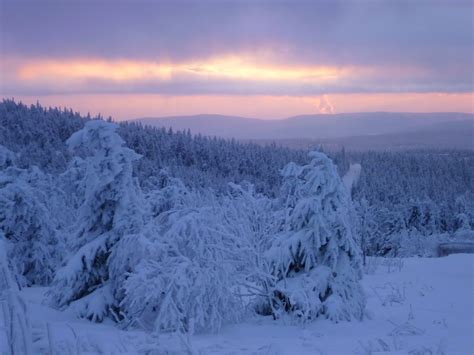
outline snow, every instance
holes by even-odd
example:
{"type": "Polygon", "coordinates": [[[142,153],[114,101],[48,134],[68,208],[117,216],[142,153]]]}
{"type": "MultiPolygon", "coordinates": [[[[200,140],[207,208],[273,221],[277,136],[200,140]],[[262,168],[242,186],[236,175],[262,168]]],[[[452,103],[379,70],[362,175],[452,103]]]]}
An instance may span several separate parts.
{"type": "Polygon", "coordinates": [[[358,180],[360,176],[361,170],[361,165],[357,163],[355,164],[351,164],[347,173],[343,176],[342,181],[344,186],[346,187],[347,191],[351,192],[353,186],[358,180]]]}
{"type": "Polygon", "coordinates": [[[98,324],[76,318],[71,310],[60,312],[42,304],[47,288],[25,288],[20,293],[26,301],[32,326],[35,354],[47,354],[49,342],[53,344],[53,354],[80,352],[135,353],[153,350],[157,353],[182,353],[185,346],[200,354],[368,354],[372,353],[403,354],[471,354],[474,350],[474,308],[474,255],[457,254],[441,258],[413,258],[397,259],[369,258],[362,284],[367,296],[366,318],[362,321],[334,323],[323,319],[301,325],[295,324],[289,319],[274,320],[270,317],[259,316],[232,326],[226,326],[217,334],[196,335],[189,339],[182,339],[167,335],[154,336],[140,331],[121,331],[110,321],[98,324]]]}
{"type": "Polygon", "coordinates": [[[17,284],[14,280],[10,271],[10,264],[7,258],[6,245],[3,233],[0,232],[0,354],[27,354],[31,353],[32,345],[32,337],[30,331],[30,327],[26,305],[19,294],[19,289],[17,284]]]}

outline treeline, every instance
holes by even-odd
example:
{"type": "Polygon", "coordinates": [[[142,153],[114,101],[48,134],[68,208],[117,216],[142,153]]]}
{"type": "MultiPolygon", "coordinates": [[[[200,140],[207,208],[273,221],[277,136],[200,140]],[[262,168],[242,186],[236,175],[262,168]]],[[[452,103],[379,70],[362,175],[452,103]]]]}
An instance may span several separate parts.
{"type": "Polygon", "coordinates": [[[373,152],[351,153],[350,160],[359,162],[362,166],[361,174],[358,182],[353,189],[352,194],[359,216],[364,226],[363,230],[369,254],[382,255],[417,254],[422,255],[431,252],[424,247],[431,241],[435,242],[439,234],[445,234],[444,238],[472,238],[471,232],[474,226],[474,153],[470,151],[452,151],[373,152]]]}
{"type": "MultiPolygon", "coordinates": [[[[226,190],[227,183],[247,181],[253,184],[258,192],[274,197],[281,186],[281,177],[279,171],[289,162],[303,163],[308,161],[307,151],[290,149],[272,144],[264,146],[253,143],[245,143],[213,137],[192,136],[190,132],[173,131],[172,129],[144,126],[140,123],[121,122],[117,131],[125,141],[126,146],[143,155],[142,159],[134,165],[136,175],[139,179],[142,186],[154,185],[153,178],[162,168],[167,168],[172,175],[178,177],[189,187],[211,187],[217,191],[226,190]]],[[[46,172],[57,173],[65,170],[72,157],[66,146],[65,142],[73,133],[82,128],[87,121],[93,119],[102,119],[102,117],[82,117],[69,109],[45,108],[38,104],[29,106],[9,100],[4,100],[0,105],[0,143],[17,155],[17,163],[22,167],[37,166],[46,172]]]]}

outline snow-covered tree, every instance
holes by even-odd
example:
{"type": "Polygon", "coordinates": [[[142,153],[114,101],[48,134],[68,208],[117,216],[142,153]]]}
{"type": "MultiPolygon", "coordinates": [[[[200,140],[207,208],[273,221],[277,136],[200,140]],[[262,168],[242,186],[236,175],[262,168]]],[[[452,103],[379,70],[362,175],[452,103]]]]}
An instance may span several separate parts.
{"type": "Polygon", "coordinates": [[[374,239],[371,244],[371,255],[387,256],[392,257],[399,255],[402,240],[407,234],[407,230],[402,211],[397,209],[395,210],[390,210],[385,207],[375,210],[375,217],[377,228],[374,239]]]}
{"type": "Polygon", "coordinates": [[[181,180],[177,178],[173,178],[167,169],[163,169],[158,172],[157,176],[147,180],[150,185],[149,189],[153,188],[145,197],[150,208],[149,214],[152,218],[170,210],[175,209],[183,208],[186,204],[190,202],[188,197],[189,193],[181,180]]]}
{"type": "Polygon", "coordinates": [[[374,215],[373,211],[365,198],[360,201],[357,201],[354,205],[356,211],[357,217],[357,232],[360,237],[360,243],[361,249],[363,256],[363,261],[364,267],[366,264],[366,257],[370,252],[370,248],[374,243],[376,228],[376,224],[374,220],[374,215]]]}
{"type": "Polygon", "coordinates": [[[335,321],[355,319],[361,319],[364,313],[365,299],[359,280],[361,276],[361,256],[360,249],[356,242],[351,223],[351,202],[347,191],[344,187],[334,165],[324,153],[312,152],[310,156],[312,160],[308,165],[300,166],[291,163],[285,167],[282,172],[284,178],[282,193],[284,215],[279,234],[273,243],[268,255],[273,267],[273,272],[280,280],[275,287],[272,308],[274,316],[287,312],[291,313],[302,319],[313,319],[319,316],[324,316],[335,321]]]}
{"type": "Polygon", "coordinates": [[[15,158],[15,157],[14,153],[2,145],[0,145],[0,170],[3,170],[11,166],[13,166],[15,158]]]}
{"type": "Polygon", "coordinates": [[[455,201],[456,215],[456,226],[458,230],[466,231],[472,229],[471,225],[474,224],[474,192],[467,192],[462,195],[457,197],[455,201]]]}
{"type": "Polygon", "coordinates": [[[219,206],[206,206],[171,210],[161,214],[156,222],[161,227],[158,236],[152,233],[142,245],[148,245],[144,250],[142,260],[125,281],[125,297],[122,304],[125,319],[132,325],[136,325],[159,332],[171,332],[189,333],[213,330],[218,330],[222,324],[239,318],[243,309],[239,298],[234,289],[237,275],[234,261],[238,252],[236,248],[234,235],[230,234],[222,220],[222,212],[219,206]]]}
{"type": "Polygon", "coordinates": [[[79,315],[99,322],[107,315],[115,315],[121,293],[121,285],[130,266],[123,260],[114,260],[117,242],[125,236],[138,233],[142,227],[141,194],[138,184],[132,176],[132,163],[141,157],[130,149],[123,146],[124,142],[116,132],[117,125],[97,120],[88,122],[83,129],[73,134],[67,141],[70,150],[85,156],[86,169],[83,182],[85,197],[80,208],[75,232],[70,241],[73,252],[66,265],[57,272],[51,296],[54,304],[61,308],[72,305],[79,315]]]}
{"type": "Polygon", "coordinates": [[[52,279],[55,270],[60,264],[65,251],[61,237],[57,230],[58,217],[53,214],[56,194],[46,194],[53,190],[51,181],[37,167],[26,170],[11,166],[6,169],[0,171],[0,229],[4,234],[9,246],[8,255],[19,277],[20,282],[26,285],[48,285],[52,279]]]}

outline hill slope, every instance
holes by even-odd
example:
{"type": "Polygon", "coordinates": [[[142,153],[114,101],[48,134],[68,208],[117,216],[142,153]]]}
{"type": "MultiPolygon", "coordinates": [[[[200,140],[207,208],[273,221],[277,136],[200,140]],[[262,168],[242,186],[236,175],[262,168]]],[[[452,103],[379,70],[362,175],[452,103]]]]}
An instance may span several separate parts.
{"type": "Polygon", "coordinates": [[[191,130],[192,133],[205,135],[248,140],[269,141],[278,141],[282,144],[297,147],[307,147],[320,143],[329,148],[339,148],[343,146],[352,150],[382,149],[442,148],[473,149],[474,131],[474,115],[462,113],[359,113],[328,115],[309,115],[292,117],[284,120],[263,120],[231,116],[211,115],[181,116],[157,118],[145,118],[137,120],[145,124],[157,127],[171,127],[176,130],[191,130]]]}
{"type": "Polygon", "coordinates": [[[179,130],[189,129],[194,133],[229,138],[246,139],[278,139],[301,138],[334,138],[352,136],[384,134],[417,130],[441,123],[464,121],[474,122],[474,115],[462,113],[376,113],[355,113],[328,115],[309,115],[297,116],[282,120],[264,120],[232,116],[212,115],[178,116],[155,118],[142,118],[137,120],[148,125],[163,127],[172,127],[179,130]]]}

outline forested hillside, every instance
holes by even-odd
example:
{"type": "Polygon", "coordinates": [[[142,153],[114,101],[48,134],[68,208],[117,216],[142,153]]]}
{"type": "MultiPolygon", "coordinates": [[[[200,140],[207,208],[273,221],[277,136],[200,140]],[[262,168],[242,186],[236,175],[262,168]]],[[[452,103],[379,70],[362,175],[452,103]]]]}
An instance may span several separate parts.
{"type": "MultiPolygon", "coordinates": [[[[256,186],[257,191],[272,195],[278,191],[280,184],[279,170],[290,161],[301,163],[308,160],[306,152],[271,145],[263,146],[255,144],[202,136],[192,136],[189,131],[174,131],[170,129],[150,127],[137,123],[119,123],[118,132],[127,146],[144,156],[135,166],[135,173],[143,186],[163,168],[167,168],[173,176],[180,177],[188,187],[211,187],[217,190],[224,188],[229,181],[239,182],[247,180],[256,186]]],[[[17,164],[21,167],[37,166],[46,172],[57,173],[65,170],[68,163],[71,159],[71,155],[66,146],[65,142],[70,135],[83,127],[88,120],[101,118],[82,117],[69,109],[45,108],[38,105],[27,106],[7,99],[0,104],[0,143],[16,154],[17,164]]]]}
{"type": "Polygon", "coordinates": [[[474,228],[474,154],[469,151],[414,151],[410,152],[378,152],[352,153],[350,158],[362,164],[360,179],[353,190],[353,198],[363,225],[364,238],[367,242],[368,254],[393,255],[403,254],[409,255],[426,253],[425,246],[431,242],[433,246],[437,243],[437,234],[445,233],[449,236],[463,238],[474,228]]]}
{"type": "Polygon", "coordinates": [[[274,145],[262,146],[127,123],[118,124],[99,118],[83,117],[69,110],[49,109],[36,105],[30,107],[7,100],[0,104],[0,239],[5,241],[8,264],[19,286],[49,286],[48,301],[51,306],[97,322],[110,319],[124,328],[185,334],[218,330],[225,324],[235,322],[251,314],[302,322],[323,318],[338,321],[364,318],[366,300],[360,284],[364,255],[433,255],[434,246],[440,241],[473,239],[473,153],[460,151],[422,151],[402,153],[350,153],[343,150],[330,158],[320,151],[291,150],[274,145]],[[361,164],[361,173],[350,192],[343,184],[341,177],[355,163],[361,164]]]}
{"type": "MultiPolygon", "coordinates": [[[[468,230],[474,228],[474,179],[474,153],[470,151],[423,150],[404,152],[342,152],[327,152],[335,162],[341,177],[347,170],[350,163],[362,163],[361,176],[352,193],[358,212],[364,215],[370,223],[370,240],[375,239],[368,253],[398,253],[401,234],[414,233],[424,236],[443,233],[453,234],[458,230],[468,230]]],[[[144,157],[133,163],[135,175],[144,189],[152,189],[165,173],[178,178],[189,188],[209,188],[217,192],[228,191],[228,182],[240,183],[247,182],[254,185],[255,191],[272,198],[278,195],[282,180],[280,170],[289,162],[308,163],[307,150],[286,148],[273,144],[261,145],[198,135],[194,137],[189,131],[174,131],[170,129],[145,126],[139,123],[119,123],[118,132],[127,146],[144,157]]],[[[45,172],[56,174],[65,171],[72,156],[65,143],[70,135],[83,127],[88,120],[101,118],[82,117],[73,111],[42,107],[38,105],[28,106],[7,99],[0,106],[0,143],[16,154],[15,162],[21,169],[35,165],[45,172]]]]}

